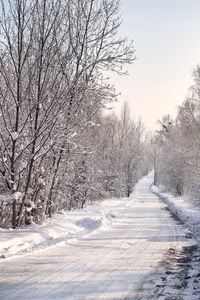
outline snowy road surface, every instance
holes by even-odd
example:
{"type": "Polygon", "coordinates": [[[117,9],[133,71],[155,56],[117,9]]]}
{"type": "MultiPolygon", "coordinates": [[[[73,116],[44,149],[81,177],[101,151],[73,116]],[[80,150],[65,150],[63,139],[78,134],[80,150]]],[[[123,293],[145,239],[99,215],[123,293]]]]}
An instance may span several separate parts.
{"type": "MultiPolygon", "coordinates": [[[[129,199],[124,199],[124,204],[119,201],[118,205],[113,206],[111,215],[112,221],[112,225],[104,230],[97,230],[87,235],[80,239],[72,239],[42,250],[1,261],[0,266],[0,298],[5,300],[10,299],[27,300],[32,299],[103,299],[136,299],[140,292],[140,288],[150,274],[155,271],[158,262],[162,260],[167,250],[172,247],[180,250],[186,243],[183,228],[174,221],[170,216],[164,205],[149,189],[152,178],[149,176],[142,179],[137,186],[134,196],[129,199]]],[[[148,295],[148,287],[146,292],[148,295]]]]}

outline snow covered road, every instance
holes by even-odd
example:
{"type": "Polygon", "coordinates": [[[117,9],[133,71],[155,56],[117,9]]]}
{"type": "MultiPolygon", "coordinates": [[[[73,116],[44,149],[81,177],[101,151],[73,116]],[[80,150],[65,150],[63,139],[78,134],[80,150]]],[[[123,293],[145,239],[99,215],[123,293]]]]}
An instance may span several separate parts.
{"type": "MultiPolygon", "coordinates": [[[[184,234],[184,229],[173,220],[162,202],[148,189],[152,181],[152,176],[147,176],[140,181],[135,190],[134,195],[128,199],[120,200],[110,207],[112,224],[103,230],[97,230],[78,239],[65,240],[53,246],[42,250],[1,261],[0,266],[0,299],[8,300],[15,299],[21,300],[38,299],[108,299],[136,299],[140,294],[140,288],[150,274],[155,271],[159,262],[164,258],[166,251],[170,248],[180,249],[187,244],[184,234]]],[[[105,204],[105,210],[108,210],[108,200],[105,204]]],[[[140,299],[146,295],[142,295],[140,299]]],[[[148,295],[148,288],[146,292],[148,295]]]]}

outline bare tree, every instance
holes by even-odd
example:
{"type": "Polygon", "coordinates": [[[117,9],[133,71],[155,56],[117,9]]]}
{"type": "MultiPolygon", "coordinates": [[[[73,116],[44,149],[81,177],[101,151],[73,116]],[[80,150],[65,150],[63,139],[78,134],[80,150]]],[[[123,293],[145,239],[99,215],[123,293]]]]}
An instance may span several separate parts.
{"type": "Polygon", "coordinates": [[[3,193],[12,195],[12,226],[16,227],[30,217],[30,208],[34,208],[36,214],[41,210],[43,214],[51,216],[54,203],[53,196],[58,187],[58,182],[61,175],[69,158],[69,139],[75,132],[95,116],[105,105],[116,97],[114,89],[104,79],[103,72],[110,70],[123,74],[122,65],[134,61],[134,48],[126,39],[117,38],[117,31],[120,25],[119,10],[119,0],[92,0],[88,1],[62,0],[53,1],[47,0],[21,0],[9,1],[8,6],[1,0],[1,7],[0,28],[2,37],[0,43],[0,75],[2,83],[0,90],[0,107],[2,119],[1,124],[1,161],[0,172],[5,183],[3,193]]]}

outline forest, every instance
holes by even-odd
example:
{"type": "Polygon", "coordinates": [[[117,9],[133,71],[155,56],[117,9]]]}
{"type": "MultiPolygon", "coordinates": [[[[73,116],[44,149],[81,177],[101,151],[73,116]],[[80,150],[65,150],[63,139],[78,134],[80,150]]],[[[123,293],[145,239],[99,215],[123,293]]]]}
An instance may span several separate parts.
{"type": "Polygon", "coordinates": [[[119,15],[119,1],[73,0],[37,0],[32,1],[20,0],[6,2],[1,0],[0,31],[1,35],[0,44],[0,118],[0,226],[17,228],[23,224],[40,223],[45,219],[60,211],[83,207],[86,201],[98,201],[106,197],[121,196],[129,196],[135,183],[147,170],[145,163],[147,139],[142,122],[130,117],[128,105],[124,104],[120,118],[108,110],[109,105],[117,99],[117,93],[108,80],[108,72],[114,72],[122,75],[126,73],[122,67],[135,61],[135,52],[132,42],[118,36],[118,31],[121,21],[119,15]]]}
{"type": "Polygon", "coordinates": [[[200,75],[199,53],[200,45],[198,38],[200,27],[199,17],[200,1],[165,0],[142,1],[134,0],[0,0],[0,267],[0,298],[5,300],[50,299],[112,300],[116,299],[153,300],[160,299],[199,300],[200,288],[200,75]]]}
{"type": "Polygon", "coordinates": [[[154,154],[155,176],[155,184],[163,185],[164,190],[173,192],[173,194],[177,196],[184,195],[194,203],[199,206],[200,194],[200,157],[199,153],[200,137],[200,113],[199,115],[200,107],[200,67],[196,66],[193,72],[193,84],[188,91],[188,95],[183,103],[178,108],[176,118],[172,119],[169,115],[164,116],[162,120],[159,121],[159,129],[153,138],[152,143],[154,154]]]}
{"type": "Polygon", "coordinates": [[[121,22],[119,10],[119,1],[73,0],[18,0],[6,2],[1,0],[0,32],[1,36],[0,43],[0,177],[0,226],[17,228],[24,224],[39,223],[59,212],[83,207],[88,202],[93,202],[112,197],[128,197],[139,179],[154,167],[155,172],[154,183],[162,186],[176,195],[185,195],[197,203],[200,197],[200,161],[199,157],[200,125],[199,111],[200,107],[200,66],[196,67],[193,73],[194,84],[189,90],[187,98],[178,109],[177,117],[173,120],[168,114],[159,121],[159,129],[153,134],[147,131],[142,121],[130,116],[128,104],[124,103],[119,117],[110,108],[118,96],[114,86],[109,83],[109,73],[114,72],[121,76],[126,75],[125,67],[136,59],[133,43],[126,38],[120,37],[118,32],[121,22]]]}

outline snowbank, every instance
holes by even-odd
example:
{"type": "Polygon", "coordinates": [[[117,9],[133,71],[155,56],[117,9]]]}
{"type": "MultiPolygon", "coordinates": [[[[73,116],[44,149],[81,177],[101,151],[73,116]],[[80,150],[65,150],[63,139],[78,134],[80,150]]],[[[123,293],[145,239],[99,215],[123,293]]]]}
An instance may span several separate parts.
{"type": "Polygon", "coordinates": [[[47,247],[66,241],[73,239],[78,239],[97,230],[106,230],[112,226],[112,221],[121,216],[120,215],[127,206],[131,204],[133,197],[130,199],[126,198],[120,199],[109,199],[102,202],[97,205],[93,205],[87,206],[83,209],[69,211],[62,214],[55,215],[52,219],[47,220],[41,225],[34,224],[20,229],[4,229],[0,228],[0,260],[22,254],[31,252],[34,250],[41,250],[47,247]]]}
{"type": "Polygon", "coordinates": [[[152,191],[162,198],[162,200],[166,203],[173,215],[177,216],[179,220],[181,220],[185,226],[189,229],[195,238],[200,239],[199,235],[200,229],[200,212],[197,207],[196,207],[188,200],[183,197],[176,197],[169,193],[163,192],[163,191],[162,187],[152,186],[151,189],[152,191]]]}
{"type": "MultiPolygon", "coordinates": [[[[59,214],[50,219],[47,220],[41,225],[34,224],[24,228],[18,229],[0,229],[0,259],[10,258],[16,255],[32,252],[34,250],[41,250],[47,247],[53,246],[58,243],[69,241],[72,239],[79,239],[94,232],[111,229],[113,224],[131,207],[137,198],[139,199],[144,190],[151,186],[153,179],[153,173],[151,173],[142,178],[138,184],[136,184],[133,192],[129,198],[113,199],[109,199],[95,205],[86,206],[84,209],[70,211],[59,214]]],[[[199,237],[200,225],[200,213],[197,208],[184,198],[180,197],[175,197],[168,193],[162,193],[162,190],[157,187],[153,186],[152,191],[162,197],[163,201],[168,205],[170,210],[182,220],[195,236],[199,237]]]]}
{"type": "Polygon", "coordinates": [[[96,229],[100,228],[100,227],[102,224],[102,220],[100,219],[94,220],[90,218],[85,218],[83,219],[82,219],[76,222],[76,226],[77,225],[87,230],[92,231],[96,229]]]}

